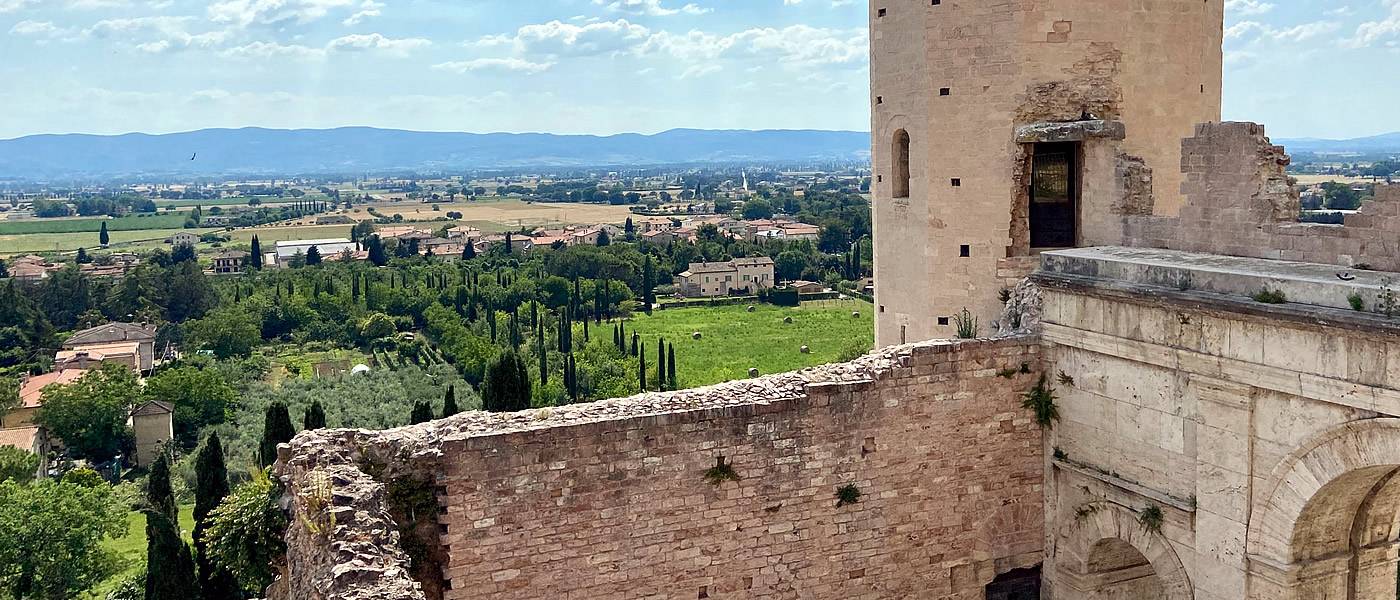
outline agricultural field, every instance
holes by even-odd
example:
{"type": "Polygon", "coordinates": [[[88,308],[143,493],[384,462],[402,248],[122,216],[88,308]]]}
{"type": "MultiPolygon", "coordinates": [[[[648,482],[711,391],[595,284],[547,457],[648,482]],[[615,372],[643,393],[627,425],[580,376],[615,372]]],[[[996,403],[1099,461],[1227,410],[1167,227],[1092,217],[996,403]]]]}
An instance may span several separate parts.
{"type": "Polygon", "coordinates": [[[402,202],[377,202],[366,205],[387,216],[401,215],[405,221],[426,221],[445,216],[447,212],[462,212],[464,221],[497,223],[511,229],[527,226],[545,226],[563,224],[582,224],[587,225],[624,222],[631,214],[627,206],[568,203],[529,203],[516,198],[482,200],[473,202],[438,203],[439,211],[432,211],[433,204],[406,200],[402,202]]]}
{"type": "Polygon", "coordinates": [[[1290,174],[1291,177],[1295,178],[1300,185],[1313,185],[1326,182],[1334,182],[1346,184],[1368,184],[1376,182],[1375,178],[1367,177],[1353,177],[1338,175],[1312,174],[1290,174]]]}
{"type": "MultiPolygon", "coordinates": [[[[12,235],[0,234],[0,256],[37,252],[63,252],[74,251],[79,248],[96,249],[99,245],[98,235],[95,231],[82,233],[43,233],[12,235]]],[[[162,229],[119,231],[110,232],[111,250],[137,250],[164,247],[164,240],[181,231],[190,231],[198,234],[215,230],[209,229],[162,229]]]]}
{"type": "Polygon", "coordinates": [[[251,228],[240,228],[228,233],[234,246],[241,246],[251,243],[252,238],[255,234],[266,251],[271,251],[272,244],[278,241],[309,239],[349,238],[352,225],[297,225],[291,226],[269,225],[251,228]]]}
{"type": "Polygon", "coordinates": [[[846,354],[862,355],[874,347],[873,304],[859,300],[830,300],[803,303],[800,307],[781,307],[756,303],[754,312],[748,312],[745,305],[657,310],[650,316],[638,313],[627,324],[627,328],[640,334],[653,354],[658,336],[675,346],[679,384],[688,388],[747,378],[749,368],[758,368],[761,375],[779,373],[834,362],[846,354]],[[809,346],[809,355],[799,352],[803,345],[809,346]],[[692,338],[694,331],[701,334],[699,341],[692,338]],[[786,317],[792,317],[791,325],[784,322],[786,317]]]}
{"type": "Polygon", "coordinates": [[[46,219],[0,220],[0,235],[15,235],[26,234],[98,232],[104,222],[108,225],[108,232],[181,228],[188,215],[180,212],[143,215],[130,215],[117,218],[60,218],[46,219]]]}

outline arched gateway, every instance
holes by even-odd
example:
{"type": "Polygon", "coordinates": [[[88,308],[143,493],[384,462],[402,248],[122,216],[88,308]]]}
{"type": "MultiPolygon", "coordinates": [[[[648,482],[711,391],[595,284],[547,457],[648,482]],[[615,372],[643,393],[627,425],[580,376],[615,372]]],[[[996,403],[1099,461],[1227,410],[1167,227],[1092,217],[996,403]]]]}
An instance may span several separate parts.
{"type": "Polygon", "coordinates": [[[1400,419],[1384,418],[1351,422],[1314,438],[1293,452],[1271,474],[1258,495],[1249,529],[1250,597],[1286,600],[1316,598],[1347,600],[1374,600],[1395,598],[1397,587],[1396,553],[1400,536],[1400,419]]]}
{"type": "Polygon", "coordinates": [[[1056,598],[1095,600],[1130,598],[1173,600],[1189,600],[1193,598],[1190,580],[1178,556],[1165,537],[1144,527],[1135,512],[1113,503],[1097,502],[1080,507],[1077,518],[1060,525],[1054,558],[1057,571],[1056,598]]]}

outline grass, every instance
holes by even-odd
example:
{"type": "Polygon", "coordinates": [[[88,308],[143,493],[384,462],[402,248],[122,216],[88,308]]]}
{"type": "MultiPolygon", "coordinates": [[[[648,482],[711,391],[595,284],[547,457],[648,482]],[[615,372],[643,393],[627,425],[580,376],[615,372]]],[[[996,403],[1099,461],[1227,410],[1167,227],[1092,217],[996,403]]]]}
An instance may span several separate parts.
{"type": "MultiPolygon", "coordinates": [[[[11,235],[0,235],[0,256],[19,254],[30,252],[54,252],[73,251],[79,248],[95,249],[99,247],[98,235],[92,231],[81,233],[54,233],[11,235]]],[[[180,231],[190,231],[197,234],[212,231],[211,229],[195,229],[187,230],[180,228],[110,232],[111,250],[128,250],[166,247],[163,240],[180,231]]]]}
{"type": "Polygon", "coordinates": [[[241,228],[229,233],[234,245],[251,243],[252,236],[256,235],[265,252],[270,252],[275,242],[282,241],[306,239],[349,238],[352,225],[302,225],[298,226],[267,226],[252,228],[241,228]]]}
{"type": "Polygon", "coordinates": [[[869,303],[857,300],[805,302],[801,307],[781,307],[759,304],[750,314],[744,305],[660,310],[649,316],[638,312],[627,324],[628,331],[639,332],[653,354],[658,335],[675,346],[679,384],[687,388],[747,378],[749,368],[757,368],[761,374],[779,373],[834,362],[853,344],[863,344],[866,351],[873,346],[873,306],[869,303]],[[799,352],[802,345],[809,346],[810,354],[799,352]],[[692,332],[701,332],[701,340],[692,339],[692,332]],[[782,322],[787,315],[793,318],[792,325],[782,322]],[[859,311],[861,317],[853,318],[851,313],[859,311]]]}
{"type": "Polygon", "coordinates": [[[522,226],[553,226],[561,224],[588,224],[623,223],[631,214],[629,207],[603,204],[555,203],[527,203],[517,198],[485,198],[479,201],[450,203],[445,200],[438,203],[439,211],[432,211],[433,203],[423,203],[416,200],[405,200],[401,202],[376,202],[369,205],[385,216],[401,215],[405,221],[431,220],[446,215],[448,211],[462,212],[464,221],[497,223],[511,229],[522,226]]]}
{"type": "MultiPolygon", "coordinates": [[[[110,589],[123,578],[129,575],[138,568],[145,556],[147,545],[145,530],[145,516],[139,512],[133,511],[127,515],[128,525],[127,533],[122,537],[103,541],[104,546],[115,553],[123,567],[122,571],[97,586],[86,596],[90,599],[103,598],[110,589]]],[[[182,505],[179,510],[179,518],[182,534],[188,542],[193,529],[193,505],[182,505]]]]}
{"type": "Polygon", "coordinates": [[[98,232],[105,221],[109,231],[126,231],[181,228],[188,216],[181,212],[145,215],[129,215],[117,218],[76,218],[6,220],[0,221],[0,235],[15,235],[26,234],[98,232]]]}

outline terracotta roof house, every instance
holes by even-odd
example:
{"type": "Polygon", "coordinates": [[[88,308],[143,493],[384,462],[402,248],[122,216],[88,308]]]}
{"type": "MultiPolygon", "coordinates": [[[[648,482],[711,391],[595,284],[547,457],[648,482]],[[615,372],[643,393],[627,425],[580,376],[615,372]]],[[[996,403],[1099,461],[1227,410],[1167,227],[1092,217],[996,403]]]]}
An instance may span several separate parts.
{"type": "Polygon", "coordinates": [[[53,385],[66,385],[74,382],[89,371],[82,369],[65,369],[26,378],[21,381],[19,393],[20,405],[0,417],[0,427],[7,428],[23,427],[32,425],[34,416],[41,404],[42,392],[44,388],[53,385]]]}
{"type": "Polygon", "coordinates": [[[87,368],[103,362],[117,362],[142,372],[149,372],[153,366],[154,358],[155,327],[147,325],[114,322],[79,331],[69,337],[55,357],[56,363],[71,368],[87,368]]]}
{"type": "Polygon", "coordinates": [[[244,263],[249,255],[247,252],[236,250],[225,250],[213,256],[213,272],[217,274],[235,274],[242,273],[244,269],[244,263]]]}
{"type": "Polygon", "coordinates": [[[42,477],[48,472],[48,456],[52,445],[44,428],[33,426],[27,426],[18,428],[0,429],[0,446],[10,446],[39,456],[39,462],[35,475],[36,479],[42,477]]]}
{"type": "Polygon", "coordinates": [[[686,271],[676,277],[676,282],[682,295],[692,297],[710,297],[730,295],[736,293],[753,293],[773,286],[775,281],[774,272],[774,261],[766,256],[754,258],[741,258],[725,262],[691,263],[686,271]]]}

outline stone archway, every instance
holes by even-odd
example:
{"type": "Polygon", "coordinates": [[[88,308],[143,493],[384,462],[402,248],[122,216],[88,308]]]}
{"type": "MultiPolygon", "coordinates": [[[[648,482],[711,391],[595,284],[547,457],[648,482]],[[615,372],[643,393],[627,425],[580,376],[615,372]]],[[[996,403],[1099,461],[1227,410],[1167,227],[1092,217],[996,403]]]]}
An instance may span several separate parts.
{"type": "Polygon", "coordinates": [[[1396,556],[1400,534],[1400,419],[1386,418],[1350,422],[1312,439],[1285,458],[1270,475],[1257,496],[1249,526],[1248,545],[1251,596],[1284,600],[1321,597],[1343,600],[1376,600],[1396,597],[1396,556]]]}
{"type": "Polygon", "coordinates": [[[1056,597],[1092,600],[1100,598],[1135,598],[1171,600],[1192,600],[1193,594],[1190,580],[1177,554],[1163,535],[1145,529],[1139,522],[1137,513],[1118,505],[1107,502],[1096,502],[1076,508],[1077,515],[1059,528],[1055,553],[1055,575],[1056,597]]]}

